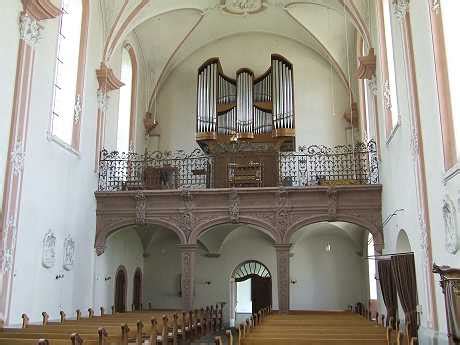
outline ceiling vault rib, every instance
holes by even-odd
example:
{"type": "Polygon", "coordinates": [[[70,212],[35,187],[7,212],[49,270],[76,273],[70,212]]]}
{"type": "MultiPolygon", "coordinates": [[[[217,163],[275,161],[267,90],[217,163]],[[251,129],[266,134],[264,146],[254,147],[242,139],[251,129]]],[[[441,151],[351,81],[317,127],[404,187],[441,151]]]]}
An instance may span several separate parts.
{"type": "MultiPolygon", "coordinates": [[[[197,21],[189,31],[184,37],[175,49],[168,59],[162,70],[160,75],[152,92],[152,94],[149,101],[148,109],[150,110],[152,106],[154,100],[155,94],[156,94],[163,77],[172,60],[183,45],[190,36],[199,25],[203,19],[205,15],[201,15],[199,19],[197,21]]],[[[200,13],[204,14],[204,11],[200,13]]]]}
{"type": "Polygon", "coordinates": [[[338,74],[348,92],[353,96],[352,90],[347,77],[342,69],[338,63],[324,44],[306,27],[293,15],[289,11],[286,7],[286,12],[291,19],[295,21],[299,25],[300,25],[303,30],[307,32],[308,35],[319,45],[321,49],[323,49],[326,56],[330,61],[338,74]]]}
{"type": "Polygon", "coordinates": [[[103,54],[103,61],[108,61],[107,56],[108,48],[114,32],[116,28],[117,27],[122,15],[124,12],[128,4],[128,1],[130,0],[124,0],[124,2],[112,26],[109,34],[106,41],[103,54]]]}
{"type": "Polygon", "coordinates": [[[133,10],[128,16],[122,24],[118,30],[116,35],[110,46],[108,53],[107,59],[108,61],[111,57],[115,48],[119,41],[122,35],[131,21],[137,16],[144,7],[148,4],[150,0],[142,0],[133,10]]]}
{"type": "MultiPolygon", "coordinates": [[[[362,37],[366,44],[369,49],[372,48],[372,44],[370,35],[369,28],[364,21],[359,11],[356,6],[352,0],[338,0],[344,7],[350,16],[354,25],[362,37]]],[[[370,12],[368,15],[370,16],[370,12]]]]}

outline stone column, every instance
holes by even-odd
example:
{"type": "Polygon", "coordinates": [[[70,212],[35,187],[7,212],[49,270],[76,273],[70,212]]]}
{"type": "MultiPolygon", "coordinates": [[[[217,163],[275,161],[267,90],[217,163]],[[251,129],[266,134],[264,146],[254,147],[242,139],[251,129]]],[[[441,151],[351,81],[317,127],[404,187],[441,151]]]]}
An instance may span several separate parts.
{"type": "Polygon", "coordinates": [[[195,257],[198,246],[195,244],[187,244],[183,245],[177,245],[181,251],[181,261],[182,269],[181,280],[181,284],[182,304],[183,310],[188,311],[192,310],[193,306],[194,286],[194,279],[195,257]]]}
{"type": "Polygon", "coordinates": [[[289,298],[290,282],[289,263],[289,259],[291,244],[278,244],[274,246],[276,250],[277,262],[277,268],[278,290],[278,299],[279,309],[281,313],[289,313],[289,298]]]}
{"type": "Polygon", "coordinates": [[[19,45],[13,103],[8,151],[8,159],[5,174],[5,182],[2,199],[2,216],[0,220],[0,319],[9,324],[9,308],[11,296],[17,234],[18,230],[17,226],[19,217],[21,201],[24,164],[25,159],[30,109],[30,102],[34,65],[35,47],[41,37],[42,27],[39,21],[55,18],[60,14],[60,10],[48,0],[23,0],[23,9],[19,17],[19,45]]]}

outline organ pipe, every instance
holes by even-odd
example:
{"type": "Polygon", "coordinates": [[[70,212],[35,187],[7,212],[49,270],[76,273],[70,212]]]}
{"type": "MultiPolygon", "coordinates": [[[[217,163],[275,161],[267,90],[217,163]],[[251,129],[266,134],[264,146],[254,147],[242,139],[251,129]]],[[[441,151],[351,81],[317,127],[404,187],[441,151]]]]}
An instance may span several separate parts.
{"type": "Polygon", "coordinates": [[[237,133],[242,138],[253,138],[255,134],[271,134],[275,137],[294,136],[295,120],[294,115],[294,89],[292,64],[280,55],[273,54],[270,68],[262,75],[255,79],[253,72],[247,69],[242,69],[237,72],[236,79],[232,79],[225,75],[220,64],[219,59],[215,58],[209,60],[199,68],[197,82],[197,121],[196,126],[197,140],[212,140],[217,139],[217,134],[230,135],[237,133]]]}

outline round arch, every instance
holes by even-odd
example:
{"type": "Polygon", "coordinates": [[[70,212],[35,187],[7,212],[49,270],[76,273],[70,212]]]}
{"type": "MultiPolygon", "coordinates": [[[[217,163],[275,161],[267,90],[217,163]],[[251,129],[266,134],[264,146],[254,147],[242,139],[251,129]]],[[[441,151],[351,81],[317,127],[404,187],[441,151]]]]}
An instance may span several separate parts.
{"type": "MultiPolygon", "coordinates": [[[[281,239],[280,235],[276,231],[271,224],[262,221],[258,219],[248,217],[240,216],[237,224],[248,225],[255,229],[260,231],[264,233],[270,237],[275,243],[279,243],[281,239]]],[[[195,244],[201,235],[205,234],[206,232],[211,231],[213,227],[220,225],[228,224],[232,223],[228,217],[221,217],[212,220],[208,222],[202,224],[193,230],[190,236],[189,242],[192,244],[195,244]]]]}
{"type": "Polygon", "coordinates": [[[237,266],[232,273],[231,278],[237,282],[239,281],[243,281],[252,277],[257,276],[264,278],[271,278],[272,276],[268,268],[264,264],[259,261],[255,260],[246,260],[237,266]]]}
{"type": "MultiPolygon", "coordinates": [[[[354,224],[362,227],[368,230],[372,234],[374,241],[374,245],[375,249],[378,253],[382,252],[384,244],[383,232],[375,225],[359,217],[352,216],[348,215],[337,215],[332,221],[340,221],[354,224]]],[[[298,222],[291,225],[287,231],[282,239],[283,243],[290,243],[293,235],[298,231],[304,227],[315,223],[324,222],[330,222],[331,220],[330,215],[320,215],[303,219],[298,222]]]]}
{"type": "MultiPolygon", "coordinates": [[[[101,229],[97,229],[96,233],[95,246],[96,252],[98,256],[104,253],[107,238],[114,233],[128,227],[132,226],[139,225],[135,220],[131,219],[128,219],[113,223],[101,229]]],[[[161,226],[175,233],[178,237],[181,244],[187,244],[187,239],[184,233],[177,227],[173,224],[160,219],[150,218],[146,218],[143,225],[154,225],[161,226]]]]}

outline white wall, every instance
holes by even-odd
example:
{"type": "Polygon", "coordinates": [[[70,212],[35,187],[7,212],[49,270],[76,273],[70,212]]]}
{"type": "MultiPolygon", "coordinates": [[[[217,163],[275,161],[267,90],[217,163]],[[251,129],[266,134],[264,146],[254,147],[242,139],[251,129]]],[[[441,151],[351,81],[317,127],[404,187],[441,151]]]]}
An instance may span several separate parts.
{"type": "Polygon", "coordinates": [[[96,258],[95,273],[95,280],[94,284],[95,298],[94,306],[97,313],[102,305],[108,313],[111,309],[114,304],[114,297],[116,272],[121,265],[125,266],[127,273],[127,293],[126,306],[127,310],[131,310],[131,306],[133,302],[133,282],[136,269],[140,268],[143,273],[143,251],[141,242],[136,232],[132,227],[118,231],[107,239],[106,249],[104,254],[96,258]],[[105,280],[106,277],[111,277],[111,280],[105,280]]]}
{"type": "Polygon", "coordinates": [[[347,235],[338,231],[330,231],[325,225],[323,233],[318,232],[308,237],[308,232],[296,242],[291,251],[293,255],[290,262],[290,272],[291,280],[297,283],[290,285],[290,308],[294,310],[344,310],[358,302],[366,302],[364,292],[368,285],[364,284],[368,279],[362,269],[364,259],[357,254],[358,248],[347,235]],[[326,251],[327,244],[331,244],[331,252],[326,251]]]}
{"type": "MultiPolygon", "coordinates": [[[[426,265],[426,252],[424,248],[422,226],[420,222],[420,209],[416,187],[415,162],[410,120],[411,112],[406,63],[403,53],[401,23],[393,16],[394,45],[397,69],[396,74],[401,123],[391,140],[386,140],[382,91],[383,83],[378,63],[377,75],[379,82],[379,118],[382,160],[380,170],[383,187],[383,217],[390,215],[397,209],[403,209],[384,227],[385,245],[384,253],[393,253],[398,251],[397,240],[399,232],[403,228],[407,233],[411,247],[415,253],[418,295],[422,311],[420,337],[421,344],[432,344],[434,338],[440,344],[447,344],[447,328],[445,314],[444,299],[436,277],[435,286],[437,320],[439,324],[439,333],[430,329],[427,292],[426,265]]],[[[410,15],[416,66],[417,89],[419,94],[419,100],[424,150],[428,201],[431,231],[433,263],[460,267],[460,250],[454,256],[445,249],[445,227],[442,216],[442,199],[448,197],[454,201],[456,208],[460,207],[458,195],[460,180],[458,175],[449,179],[449,173],[444,171],[443,164],[442,139],[439,110],[435,80],[436,80],[433,50],[429,18],[430,5],[425,1],[413,1],[410,5],[410,15]]],[[[374,43],[379,57],[377,33],[374,26],[373,31],[374,43]]],[[[380,312],[386,313],[384,306],[380,299],[380,312]]],[[[457,166],[451,172],[457,172],[457,166]]],[[[460,236],[458,228],[456,235],[460,236]]],[[[376,23],[375,18],[371,22],[376,23]]]]}
{"type": "Polygon", "coordinates": [[[279,53],[293,63],[296,121],[297,145],[323,144],[328,145],[345,144],[345,122],[342,117],[344,111],[349,105],[349,97],[336,75],[334,80],[335,90],[335,97],[333,101],[330,82],[330,65],[314,51],[294,41],[277,36],[259,33],[247,33],[241,35],[232,36],[215,42],[198,50],[177,67],[163,84],[159,94],[159,112],[160,150],[183,149],[189,151],[196,145],[195,138],[197,70],[207,60],[212,57],[220,57],[224,72],[233,79],[237,70],[243,67],[251,68],[258,77],[270,67],[270,54],[279,53]],[[332,105],[334,101],[337,116],[332,116],[332,105]]]}
{"type": "MultiPolygon", "coordinates": [[[[95,203],[94,194],[97,184],[97,176],[94,172],[96,129],[96,91],[98,87],[95,72],[99,66],[103,44],[101,22],[99,7],[96,2],[91,2],[89,34],[83,113],[81,119],[81,146],[79,156],[48,139],[49,120],[51,112],[58,19],[44,22],[44,28],[42,38],[37,45],[32,89],[31,106],[22,191],[21,213],[19,221],[10,317],[10,323],[19,323],[21,313],[27,313],[33,322],[39,320],[41,312],[47,311],[52,319],[57,319],[61,308],[69,315],[74,315],[75,309],[85,310],[93,304],[92,286],[94,273],[95,203]],[[50,228],[55,234],[57,239],[56,250],[56,266],[47,270],[41,265],[42,245],[43,236],[50,228]],[[64,238],[70,233],[76,244],[75,264],[71,272],[63,271],[62,264],[64,238]],[[60,273],[64,273],[64,279],[55,280],[55,276],[60,273]]],[[[16,69],[12,66],[4,71],[16,69]]]]}

